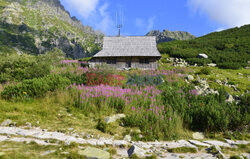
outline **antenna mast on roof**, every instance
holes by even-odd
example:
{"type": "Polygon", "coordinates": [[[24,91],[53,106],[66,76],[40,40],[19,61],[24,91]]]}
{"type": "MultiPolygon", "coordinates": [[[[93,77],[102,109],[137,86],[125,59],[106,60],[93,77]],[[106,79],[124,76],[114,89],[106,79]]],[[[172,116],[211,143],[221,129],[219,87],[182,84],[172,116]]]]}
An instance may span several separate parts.
{"type": "Polygon", "coordinates": [[[123,27],[123,13],[122,12],[120,12],[120,15],[121,15],[121,21],[120,20],[118,25],[118,14],[116,13],[116,26],[118,28],[118,37],[120,37],[121,36],[121,28],[123,27]],[[121,22],[121,23],[120,23],[121,22]]]}

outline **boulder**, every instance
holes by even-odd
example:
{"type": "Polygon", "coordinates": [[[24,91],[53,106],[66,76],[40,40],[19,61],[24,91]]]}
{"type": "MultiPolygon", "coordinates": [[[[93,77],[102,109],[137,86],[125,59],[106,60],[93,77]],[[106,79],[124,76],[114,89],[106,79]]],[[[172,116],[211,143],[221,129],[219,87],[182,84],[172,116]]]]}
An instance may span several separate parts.
{"type": "Polygon", "coordinates": [[[1,126],[9,126],[12,122],[12,120],[8,119],[6,120],[3,122],[2,122],[1,126]]]}
{"type": "Polygon", "coordinates": [[[234,102],[234,99],[232,95],[228,94],[226,101],[226,102],[230,103],[234,102]]]}
{"type": "Polygon", "coordinates": [[[205,139],[204,138],[204,134],[201,132],[196,132],[192,134],[193,138],[197,140],[205,139]]]}
{"type": "Polygon", "coordinates": [[[129,157],[130,157],[134,154],[136,154],[136,155],[141,157],[145,156],[146,151],[138,147],[139,146],[132,145],[128,150],[127,152],[129,157]]]}
{"type": "Polygon", "coordinates": [[[202,53],[198,55],[198,58],[203,58],[207,59],[208,57],[208,55],[202,53]]]}
{"type": "Polygon", "coordinates": [[[217,65],[218,64],[211,63],[207,65],[210,67],[216,67],[217,65]]]}
{"type": "Polygon", "coordinates": [[[87,147],[84,151],[80,150],[79,152],[78,150],[78,154],[81,156],[83,156],[87,159],[109,159],[110,157],[110,153],[97,148],[91,147],[87,147]]]}
{"type": "Polygon", "coordinates": [[[190,81],[194,80],[194,77],[192,75],[188,75],[187,77],[188,81],[190,81]]]}
{"type": "Polygon", "coordinates": [[[117,120],[122,119],[120,118],[124,118],[127,116],[124,114],[116,114],[116,115],[109,117],[104,118],[104,120],[107,124],[115,122],[117,120]]]}
{"type": "Polygon", "coordinates": [[[124,138],[125,141],[130,142],[131,140],[131,136],[130,135],[126,135],[124,138]]]}

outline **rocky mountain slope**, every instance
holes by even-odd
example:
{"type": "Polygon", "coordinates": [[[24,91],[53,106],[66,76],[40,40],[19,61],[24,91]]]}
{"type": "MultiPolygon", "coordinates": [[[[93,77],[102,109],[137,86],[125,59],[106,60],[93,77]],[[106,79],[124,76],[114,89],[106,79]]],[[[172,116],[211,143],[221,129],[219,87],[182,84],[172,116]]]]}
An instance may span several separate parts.
{"type": "Polygon", "coordinates": [[[195,36],[187,32],[181,31],[173,31],[173,32],[168,30],[164,30],[161,32],[158,30],[153,30],[151,31],[145,35],[148,36],[156,36],[157,42],[158,43],[171,41],[178,40],[188,40],[196,38],[195,36]]]}
{"type": "Polygon", "coordinates": [[[100,49],[102,37],[105,36],[100,32],[95,31],[89,26],[85,26],[78,20],[74,17],[71,17],[61,4],[59,0],[0,0],[0,53],[11,52],[37,54],[41,54],[51,50],[57,48],[64,52],[68,56],[66,57],[79,58],[89,56],[96,52],[100,49]]]}

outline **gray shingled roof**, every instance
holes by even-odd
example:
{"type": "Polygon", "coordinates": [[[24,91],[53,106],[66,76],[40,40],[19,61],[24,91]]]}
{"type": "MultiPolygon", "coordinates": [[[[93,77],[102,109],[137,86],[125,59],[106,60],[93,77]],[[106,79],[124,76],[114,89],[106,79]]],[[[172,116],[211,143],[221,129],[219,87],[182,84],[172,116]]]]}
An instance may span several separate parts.
{"type": "Polygon", "coordinates": [[[135,56],[144,56],[159,57],[161,56],[156,46],[156,37],[152,36],[131,36],[127,37],[104,37],[103,50],[102,50],[93,57],[113,57],[130,56],[128,57],[135,56]]]}

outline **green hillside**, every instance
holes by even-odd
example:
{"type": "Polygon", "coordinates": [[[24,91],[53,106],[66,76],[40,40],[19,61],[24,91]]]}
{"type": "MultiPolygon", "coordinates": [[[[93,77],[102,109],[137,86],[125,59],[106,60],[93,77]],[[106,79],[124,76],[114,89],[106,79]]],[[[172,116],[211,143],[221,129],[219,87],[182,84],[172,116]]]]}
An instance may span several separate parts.
{"type": "Polygon", "coordinates": [[[227,68],[236,69],[242,67],[246,67],[248,62],[250,59],[250,25],[246,25],[239,28],[234,28],[230,29],[220,32],[215,32],[195,39],[186,41],[175,41],[163,43],[160,43],[158,46],[159,51],[163,54],[168,54],[172,57],[176,57],[184,59],[191,64],[204,65],[208,63],[215,63],[221,68],[227,68]],[[197,58],[197,54],[204,53],[208,55],[209,59],[201,59],[197,58]]]}
{"type": "Polygon", "coordinates": [[[0,0],[0,53],[5,53],[16,52],[20,54],[25,53],[36,54],[34,55],[46,53],[54,48],[58,48],[68,56],[66,57],[79,58],[89,56],[95,53],[100,49],[102,37],[105,36],[102,33],[94,31],[91,27],[82,25],[82,23],[74,17],[71,17],[61,4],[59,0],[18,0],[20,1],[12,0],[0,0]]]}

